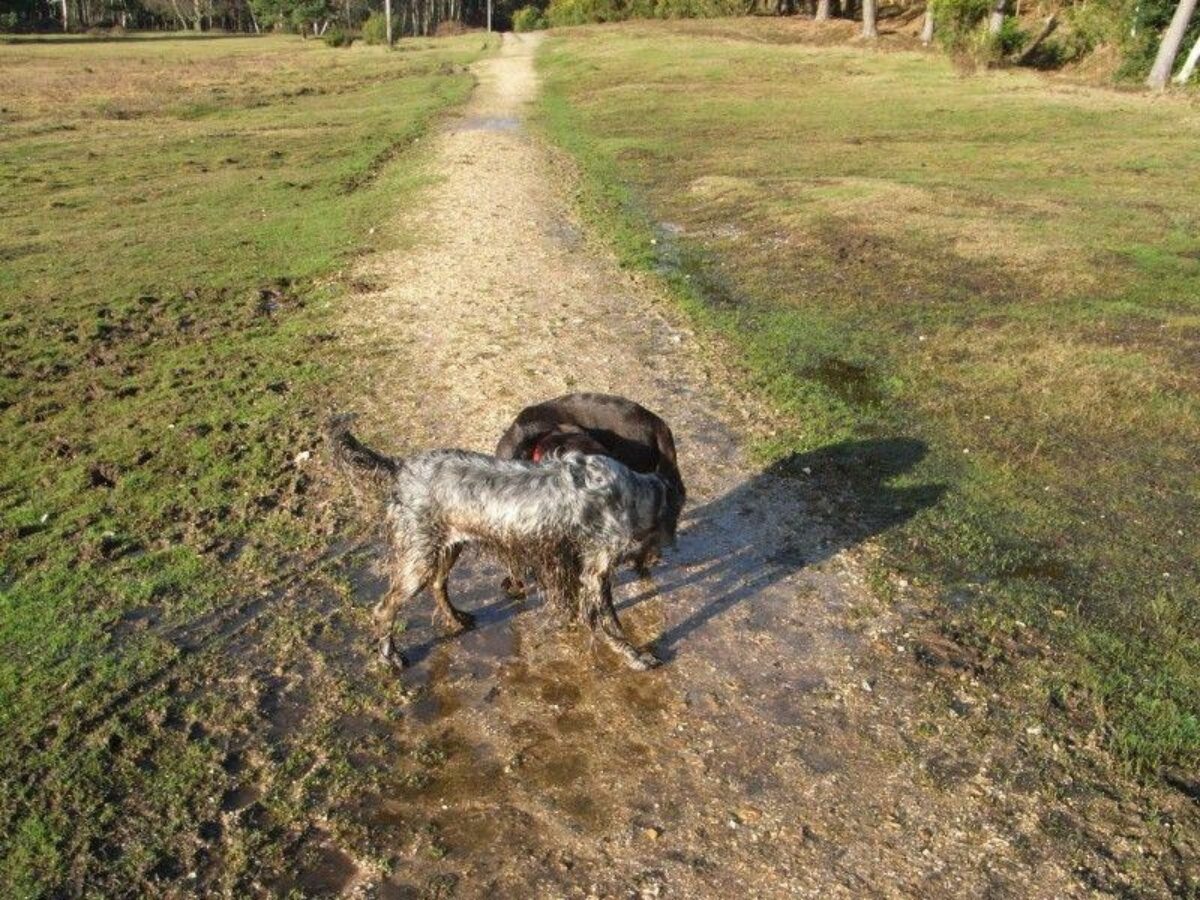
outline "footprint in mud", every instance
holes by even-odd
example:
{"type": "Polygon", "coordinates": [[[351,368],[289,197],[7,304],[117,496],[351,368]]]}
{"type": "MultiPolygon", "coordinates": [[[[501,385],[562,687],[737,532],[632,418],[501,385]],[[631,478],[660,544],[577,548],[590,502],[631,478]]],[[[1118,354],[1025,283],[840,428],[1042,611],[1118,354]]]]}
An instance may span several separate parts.
{"type": "Polygon", "coordinates": [[[273,886],[273,894],[277,896],[330,897],[340,896],[361,873],[353,858],[332,842],[328,834],[318,831],[312,834],[298,850],[294,874],[287,876],[273,886]]]}
{"type": "Polygon", "coordinates": [[[297,733],[304,723],[311,706],[307,691],[303,688],[300,676],[285,677],[271,675],[261,680],[257,709],[259,714],[267,723],[266,736],[272,744],[284,743],[297,733]]]}
{"type": "Polygon", "coordinates": [[[220,807],[222,812],[238,812],[259,799],[262,793],[256,785],[250,784],[242,784],[226,790],[222,795],[220,807]]]}

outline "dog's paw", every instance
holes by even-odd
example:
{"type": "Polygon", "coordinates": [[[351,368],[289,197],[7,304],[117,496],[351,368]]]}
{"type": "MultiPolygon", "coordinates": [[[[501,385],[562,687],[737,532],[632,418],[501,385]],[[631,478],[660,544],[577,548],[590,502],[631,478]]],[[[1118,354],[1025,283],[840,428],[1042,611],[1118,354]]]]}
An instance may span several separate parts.
{"type": "Polygon", "coordinates": [[[391,636],[389,636],[382,641],[379,647],[379,655],[381,660],[387,665],[396,671],[400,671],[407,667],[408,663],[402,653],[397,649],[391,636]]]}
{"type": "Polygon", "coordinates": [[[510,577],[506,577],[502,582],[502,588],[510,599],[519,600],[527,599],[527,592],[525,586],[520,580],[510,577]]]}
{"type": "Polygon", "coordinates": [[[627,659],[629,667],[634,671],[647,671],[662,665],[662,660],[649,651],[634,651],[627,659]]]}

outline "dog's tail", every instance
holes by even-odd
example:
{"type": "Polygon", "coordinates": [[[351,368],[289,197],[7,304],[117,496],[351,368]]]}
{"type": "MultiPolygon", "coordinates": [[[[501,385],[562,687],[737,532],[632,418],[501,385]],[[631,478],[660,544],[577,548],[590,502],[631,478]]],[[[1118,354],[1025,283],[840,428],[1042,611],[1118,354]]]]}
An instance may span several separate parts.
{"type": "Polygon", "coordinates": [[[362,444],[350,431],[350,425],[356,417],[352,414],[341,414],[333,416],[327,421],[325,429],[334,460],[345,468],[355,470],[376,480],[385,480],[396,475],[402,467],[401,461],[378,452],[362,444]]]}

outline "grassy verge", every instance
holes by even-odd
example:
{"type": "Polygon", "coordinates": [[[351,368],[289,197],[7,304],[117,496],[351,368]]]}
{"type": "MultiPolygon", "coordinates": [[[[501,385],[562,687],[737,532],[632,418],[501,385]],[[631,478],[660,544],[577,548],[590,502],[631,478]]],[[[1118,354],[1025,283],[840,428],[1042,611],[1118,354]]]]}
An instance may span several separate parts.
{"type": "Polygon", "coordinates": [[[1073,662],[1065,669],[1041,670],[1038,689],[1047,709],[1067,710],[1075,728],[1095,729],[1132,769],[1145,773],[1200,762],[1200,570],[1195,518],[1200,500],[1200,360],[1200,217],[1191,201],[1200,188],[1195,106],[1067,85],[1019,72],[960,77],[940,58],[811,43],[804,33],[747,21],[722,33],[711,23],[646,23],[563,32],[545,44],[542,118],[550,136],[580,161],[585,211],[629,266],[659,271],[696,321],[726,336],[781,415],[779,434],[761,449],[767,459],[852,438],[903,437],[929,448],[920,462],[875,460],[900,488],[940,482],[948,490],[934,506],[909,510],[884,537],[889,565],[940,598],[947,630],[988,647],[1031,628],[1052,638],[1073,662]]]}
{"type": "MultiPolygon", "coordinates": [[[[463,66],[486,50],[487,38],[470,35],[447,40],[402,42],[394,54],[375,49],[335,50],[293,38],[133,38],[117,41],[15,41],[0,47],[0,371],[0,647],[0,892],[10,897],[69,891],[125,892],[177,874],[210,786],[214,755],[190,738],[154,740],[135,728],[104,728],[107,706],[187,652],[187,627],[270,583],[325,544],[331,523],[305,463],[338,371],[346,369],[331,322],[349,291],[338,271],[421,186],[415,142],[438,113],[465,98],[473,82],[463,66]],[[144,801],[138,827],[130,826],[130,801],[144,801]]],[[[151,690],[137,708],[148,722],[160,721],[168,704],[151,690]]]]}

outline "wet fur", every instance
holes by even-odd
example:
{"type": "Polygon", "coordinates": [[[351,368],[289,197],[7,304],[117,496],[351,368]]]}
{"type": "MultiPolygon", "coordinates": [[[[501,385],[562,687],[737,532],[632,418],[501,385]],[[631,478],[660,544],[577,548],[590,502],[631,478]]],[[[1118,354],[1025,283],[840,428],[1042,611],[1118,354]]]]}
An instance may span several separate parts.
{"type": "Polygon", "coordinates": [[[384,484],[390,545],[388,568],[391,586],[373,613],[380,632],[380,654],[394,666],[404,665],[393,643],[393,625],[401,607],[429,587],[440,615],[455,632],[472,626],[472,616],[452,606],[447,589],[448,576],[464,547],[478,545],[517,571],[532,570],[552,606],[573,615],[636,670],[658,665],[653,654],[633,648],[623,632],[612,602],[612,573],[617,566],[650,542],[662,541],[677,519],[681,500],[673,486],[657,475],[637,474],[612,458],[568,452],[538,465],[459,450],[434,450],[397,460],[366,448],[349,432],[346,418],[331,420],[328,433],[337,461],[384,484]]]}
{"type": "MultiPolygon", "coordinates": [[[[635,472],[659,475],[678,497],[673,516],[660,536],[646,543],[631,559],[638,572],[645,575],[660,556],[662,545],[673,541],[686,490],[679,471],[673,434],[664,420],[636,402],[616,395],[593,393],[572,393],[526,407],[517,416],[497,444],[495,455],[501,459],[544,459],[570,451],[611,457],[635,472]]],[[[506,587],[512,594],[520,594],[520,580],[514,576],[506,580],[506,587]]]]}

